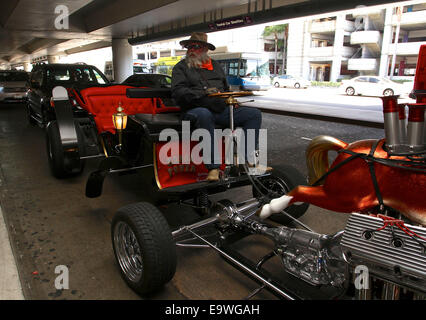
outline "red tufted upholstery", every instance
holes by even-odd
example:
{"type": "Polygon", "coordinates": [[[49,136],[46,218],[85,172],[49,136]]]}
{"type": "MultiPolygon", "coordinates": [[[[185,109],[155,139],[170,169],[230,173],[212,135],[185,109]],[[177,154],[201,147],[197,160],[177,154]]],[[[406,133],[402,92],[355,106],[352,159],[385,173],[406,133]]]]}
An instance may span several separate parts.
{"type": "Polygon", "coordinates": [[[156,98],[128,98],[126,95],[126,89],[132,87],[123,85],[113,85],[115,86],[103,87],[93,87],[84,89],[80,91],[82,97],[84,102],[82,107],[92,114],[94,117],[99,133],[107,131],[115,134],[115,129],[112,120],[112,114],[117,113],[117,108],[120,102],[126,114],[131,115],[139,113],[145,113],[154,114],[158,112],[170,111],[175,108],[163,108],[157,109],[157,102],[159,106],[163,103],[156,98]]]}

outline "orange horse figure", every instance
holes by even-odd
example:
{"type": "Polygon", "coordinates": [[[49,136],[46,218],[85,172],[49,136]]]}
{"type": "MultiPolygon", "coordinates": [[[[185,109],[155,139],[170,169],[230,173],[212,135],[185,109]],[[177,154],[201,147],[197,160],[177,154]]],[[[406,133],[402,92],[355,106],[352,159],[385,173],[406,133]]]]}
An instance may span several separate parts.
{"type": "Polygon", "coordinates": [[[265,205],[260,212],[260,217],[265,218],[273,213],[279,212],[294,203],[305,202],[330,210],[341,212],[370,212],[379,211],[380,204],[398,211],[413,221],[426,226],[426,175],[424,169],[424,162],[420,161],[410,160],[400,156],[389,156],[383,147],[385,140],[363,140],[349,144],[329,136],[320,136],[313,139],[306,152],[310,184],[324,180],[323,185],[309,186],[299,186],[280,198],[272,200],[270,204],[265,205]],[[330,167],[328,165],[328,153],[331,149],[340,152],[330,167]],[[326,173],[325,179],[320,178],[326,173]]]}
{"type": "Polygon", "coordinates": [[[379,213],[392,209],[398,211],[412,221],[426,226],[426,130],[425,125],[426,103],[426,45],[421,45],[412,95],[417,99],[416,104],[409,104],[408,125],[406,129],[405,114],[405,105],[398,105],[397,96],[383,97],[384,126],[386,139],[378,140],[363,140],[349,144],[329,136],[320,136],[314,139],[307,148],[307,163],[309,174],[310,186],[299,186],[280,198],[274,199],[268,204],[264,205],[258,214],[261,218],[265,218],[284,209],[294,203],[305,202],[330,210],[349,213],[354,212],[379,213]],[[339,153],[333,164],[329,166],[328,153],[331,149],[339,153]]]}

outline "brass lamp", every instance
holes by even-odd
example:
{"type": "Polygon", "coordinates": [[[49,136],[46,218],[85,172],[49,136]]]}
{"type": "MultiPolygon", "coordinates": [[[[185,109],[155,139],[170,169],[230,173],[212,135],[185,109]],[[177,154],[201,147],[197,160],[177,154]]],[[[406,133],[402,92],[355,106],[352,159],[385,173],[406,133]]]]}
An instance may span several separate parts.
{"type": "Polygon", "coordinates": [[[116,113],[112,115],[113,121],[114,126],[118,133],[119,139],[119,146],[123,145],[122,144],[122,129],[123,131],[126,127],[127,123],[127,114],[123,112],[124,109],[122,108],[121,103],[120,101],[117,109],[117,113],[116,113]]]}

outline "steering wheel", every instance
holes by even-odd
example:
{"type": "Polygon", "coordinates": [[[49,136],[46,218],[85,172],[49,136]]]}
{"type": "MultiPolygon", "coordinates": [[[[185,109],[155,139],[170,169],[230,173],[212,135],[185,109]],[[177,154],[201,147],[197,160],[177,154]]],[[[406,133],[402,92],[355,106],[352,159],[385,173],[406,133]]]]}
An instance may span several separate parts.
{"type": "Polygon", "coordinates": [[[238,97],[245,96],[254,95],[252,91],[237,91],[235,92],[221,92],[209,94],[208,97],[221,97],[225,98],[234,97],[238,97]]]}

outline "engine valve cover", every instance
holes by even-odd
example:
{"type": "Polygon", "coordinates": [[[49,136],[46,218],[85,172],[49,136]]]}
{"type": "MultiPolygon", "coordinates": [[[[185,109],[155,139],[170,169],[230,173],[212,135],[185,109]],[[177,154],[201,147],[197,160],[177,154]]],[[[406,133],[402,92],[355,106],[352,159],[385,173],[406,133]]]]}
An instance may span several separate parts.
{"type": "MultiPolygon", "coordinates": [[[[363,265],[367,267],[370,276],[375,276],[418,291],[426,292],[426,241],[418,237],[408,235],[397,226],[388,225],[381,230],[376,231],[384,226],[384,220],[378,217],[354,213],[349,219],[341,241],[341,245],[346,258],[350,264],[354,267],[363,265]]],[[[419,236],[426,239],[426,228],[404,224],[405,227],[419,236]]]]}

